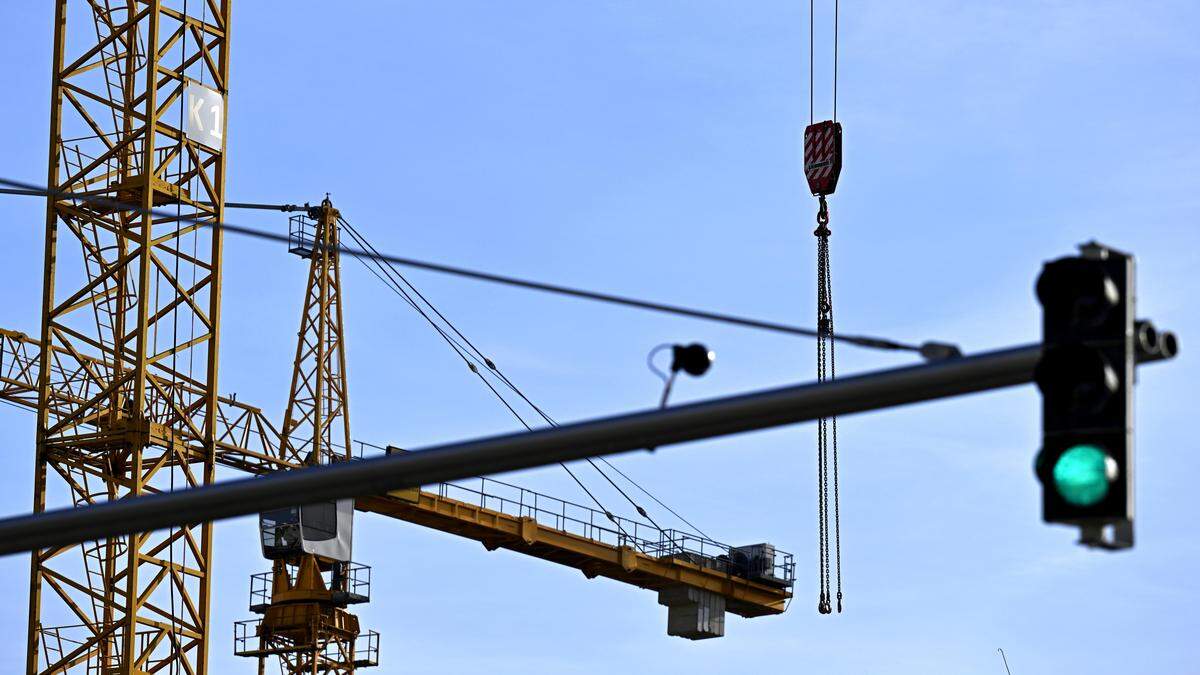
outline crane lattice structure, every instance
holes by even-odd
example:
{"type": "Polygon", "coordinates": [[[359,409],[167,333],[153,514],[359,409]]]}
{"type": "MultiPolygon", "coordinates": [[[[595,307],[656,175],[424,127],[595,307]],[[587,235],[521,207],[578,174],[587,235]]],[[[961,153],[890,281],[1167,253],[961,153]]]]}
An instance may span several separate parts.
{"type": "MultiPolygon", "coordinates": [[[[56,4],[48,184],[59,191],[105,196],[130,208],[56,198],[48,199],[40,361],[37,382],[37,424],[34,511],[62,505],[79,505],[211,483],[215,469],[221,234],[200,224],[184,224],[179,217],[216,222],[222,219],[225,173],[223,105],[195,111],[205,128],[204,142],[188,137],[185,92],[203,91],[222,103],[228,74],[229,0],[193,3],[202,13],[186,14],[157,0],[129,2],[59,0],[56,4]],[[150,208],[170,206],[175,217],[151,214],[150,208]]],[[[58,673],[78,667],[106,675],[167,670],[205,672],[209,631],[212,525],[203,524],[37,551],[32,555],[28,671],[58,673]]]]}
{"type": "MultiPolygon", "coordinates": [[[[211,484],[218,465],[257,475],[304,466],[350,453],[337,264],[313,262],[288,412],[278,429],[258,407],[218,395],[222,230],[206,226],[224,220],[226,102],[229,68],[230,0],[56,0],[48,184],[44,289],[40,340],[0,328],[0,399],[37,411],[34,512],[211,484]]],[[[782,613],[790,596],[795,565],[780,551],[747,564],[746,552],[694,535],[661,528],[484,479],[478,489],[448,484],[357,499],[354,507],[480,541],[489,550],[504,548],[655,591],[668,609],[669,633],[694,638],[722,635],[725,610],[748,617],[782,613]]],[[[200,524],[34,551],[31,563],[27,672],[102,675],[208,671],[212,569],[212,524],[200,524]]],[[[326,202],[313,217],[336,239],[336,210],[326,202]]]]}
{"type": "MultiPolygon", "coordinates": [[[[276,657],[284,675],[345,675],[361,667],[378,665],[378,633],[361,631],[358,617],[347,610],[348,606],[369,600],[370,568],[351,562],[353,504],[341,503],[314,504],[262,515],[260,525],[264,553],[273,561],[272,572],[251,576],[251,608],[263,618],[235,623],[235,654],[257,659],[259,674],[264,673],[267,659],[276,657]],[[304,546],[314,528],[320,540],[336,542],[334,546],[304,546]],[[308,520],[321,521],[315,529],[308,520]]],[[[327,197],[319,206],[291,219],[293,238],[292,252],[310,261],[289,397],[278,451],[308,466],[352,459],[345,360],[339,244],[339,213],[327,197]]]]}
{"type": "Polygon", "coordinates": [[[349,459],[352,447],[347,403],[348,399],[341,292],[339,213],[327,197],[319,207],[312,208],[308,214],[293,216],[290,220],[294,243],[290,247],[291,252],[310,260],[310,264],[288,403],[284,418],[280,453],[291,452],[304,464],[318,464],[341,459],[349,459]]]}

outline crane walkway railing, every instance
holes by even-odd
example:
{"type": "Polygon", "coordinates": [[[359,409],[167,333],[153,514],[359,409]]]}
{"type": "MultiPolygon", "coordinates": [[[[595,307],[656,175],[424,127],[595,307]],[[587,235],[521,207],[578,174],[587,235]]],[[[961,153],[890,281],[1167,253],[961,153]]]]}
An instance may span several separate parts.
{"type": "MultiPolygon", "coordinates": [[[[735,548],[700,535],[671,528],[661,528],[646,522],[613,514],[591,507],[541,493],[488,477],[423,486],[422,490],[444,499],[451,499],[519,518],[531,518],[542,525],[592,541],[616,547],[628,547],[652,557],[681,559],[694,564],[737,576],[747,576],[749,571],[731,553],[735,548]]],[[[768,569],[754,570],[758,574],[791,583],[795,577],[795,564],[792,554],[776,550],[768,569]]],[[[354,456],[359,458],[388,452],[386,448],[356,440],[354,456]]]]}

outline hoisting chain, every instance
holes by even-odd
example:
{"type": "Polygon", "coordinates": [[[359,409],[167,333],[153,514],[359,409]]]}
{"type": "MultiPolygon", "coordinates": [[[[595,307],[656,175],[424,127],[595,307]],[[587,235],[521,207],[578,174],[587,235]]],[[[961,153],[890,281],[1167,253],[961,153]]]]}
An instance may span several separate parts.
{"type": "MultiPolygon", "coordinates": [[[[840,511],[838,481],[837,417],[827,418],[823,417],[818,419],[818,444],[817,455],[818,477],[819,563],[820,589],[818,611],[822,614],[831,614],[830,541],[829,475],[831,464],[833,475],[833,547],[835,552],[834,573],[836,580],[837,612],[842,612],[840,536],[840,511]]],[[[830,235],[828,205],[824,195],[820,195],[817,219],[818,226],[814,233],[817,238],[817,382],[836,378],[836,369],[829,245],[830,235]]]]}
{"type": "MultiPolygon", "coordinates": [[[[840,3],[834,0],[832,120],[814,122],[815,0],[809,0],[809,124],[804,131],[804,171],[809,191],[819,198],[816,230],[817,248],[817,373],[819,382],[836,379],[836,370],[829,244],[830,235],[827,196],[835,192],[842,165],[842,127],[837,121],[838,67],[838,31],[840,3]]],[[[832,614],[832,600],[830,547],[834,549],[833,574],[836,578],[837,612],[842,612],[842,591],[837,419],[821,417],[818,421],[817,474],[818,500],[818,559],[819,588],[818,611],[822,614],[832,614]],[[831,520],[829,486],[831,464],[833,477],[833,511],[831,520]]]]}

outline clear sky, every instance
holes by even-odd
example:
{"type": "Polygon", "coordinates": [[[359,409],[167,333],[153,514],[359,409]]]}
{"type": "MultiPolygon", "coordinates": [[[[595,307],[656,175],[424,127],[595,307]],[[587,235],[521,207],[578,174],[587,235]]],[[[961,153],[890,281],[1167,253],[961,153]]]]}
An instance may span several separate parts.
{"type": "MultiPolygon", "coordinates": [[[[911,340],[946,339],[972,351],[1035,340],[1040,320],[1031,288],[1041,263],[1093,238],[1138,255],[1140,313],[1181,334],[1183,353],[1175,363],[1142,369],[1138,391],[1138,544],[1132,552],[1105,554],[1077,548],[1071,530],[1044,526],[1031,462],[1039,441],[1039,402],[1032,386],[849,418],[840,428],[846,613],[826,618],[815,614],[814,428],[808,424],[613,460],[691,520],[725,542],[770,541],[798,556],[797,600],[781,618],[729,619],[726,638],[695,643],[665,636],[665,611],[648,592],[414,526],[363,515],[356,529],[356,558],[375,567],[373,600],[359,615],[383,636],[382,673],[725,673],[737,670],[843,673],[1004,673],[996,649],[1005,648],[1015,673],[1194,673],[1200,558],[1196,529],[1196,365],[1200,176],[1200,5],[1191,1],[843,2],[839,118],[845,124],[846,168],[831,205],[838,328],[911,340]]],[[[797,2],[240,2],[234,8],[228,199],[315,202],[328,190],[347,218],[382,249],[404,255],[789,322],[813,323],[815,204],[804,188],[799,143],[807,115],[807,7],[797,2]]],[[[570,420],[654,405],[660,383],[644,366],[645,352],[661,342],[701,340],[719,353],[709,377],[678,382],[680,402],[813,378],[812,342],[412,272],[411,278],[554,417],[570,420]]],[[[354,437],[408,447],[514,429],[516,425],[426,326],[356,263],[344,268],[354,437]]],[[[283,415],[305,267],[278,245],[233,238],[227,242],[220,388],[283,415]]],[[[37,182],[46,174],[52,3],[18,0],[1,3],[0,175],[37,182]]],[[[44,206],[36,199],[0,197],[0,326],[37,334],[44,206]]],[[[218,524],[212,673],[252,672],[253,663],[232,657],[232,622],[247,617],[248,575],[264,570],[251,520],[218,524]]],[[[31,508],[33,415],[0,408],[0,512],[14,514],[31,508]]],[[[0,558],[0,673],[23,671],[28,557],[0,558]]],[[[842,373],[911,362],[907,356],[840,349],[842,373]]],[[[581,502],[584,498],[559,471],[541,470],[512,479],[581,502]]],[[[829,112],[828,12],[822,10],[817,111],[829,112]]],[[[233,212],[236,221],[285,232],[286,218],[266,212],[233,212]]],[[[597,475],[582,474],[615,506],[597,475]]]]}

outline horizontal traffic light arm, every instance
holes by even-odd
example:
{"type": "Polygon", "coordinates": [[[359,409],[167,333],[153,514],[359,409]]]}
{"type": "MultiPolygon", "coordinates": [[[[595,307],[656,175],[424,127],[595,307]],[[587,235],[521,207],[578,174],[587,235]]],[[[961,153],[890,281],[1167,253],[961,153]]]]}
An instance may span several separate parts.
{"type": "MultiPolygon", "coordinates": [[[[1043,348],[1039,343],[928,364],[882,370],[825,382],[802,384],[672,407],[568,424],[529,432],[467,440],[389,456],[276,473],[260,478],[235,480],[178,492],[124,499],[86,507],[36,513],[0,520],[0,555],[239,516],[296,504],[381,494],[394,490],[680,443],[955,396],[1030,383],[1043,348]]],[[[1160,360],[1161,355],[1140,357],[1139,361],[1160,360]]]]}

